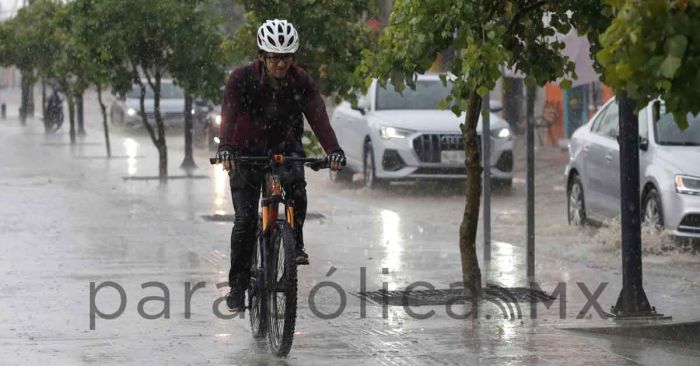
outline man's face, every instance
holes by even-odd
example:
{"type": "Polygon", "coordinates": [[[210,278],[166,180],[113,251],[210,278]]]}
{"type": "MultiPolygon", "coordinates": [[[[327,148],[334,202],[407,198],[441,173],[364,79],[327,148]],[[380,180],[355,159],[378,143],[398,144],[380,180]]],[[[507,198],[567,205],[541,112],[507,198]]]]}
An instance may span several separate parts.
{"type": "Polygon", "coordinates": [[[281,79],[284,78],[291,65],[294,58],[294,54],[263,53],[263,57],[267,70],[268,74],[277,79],[281,79]]]}

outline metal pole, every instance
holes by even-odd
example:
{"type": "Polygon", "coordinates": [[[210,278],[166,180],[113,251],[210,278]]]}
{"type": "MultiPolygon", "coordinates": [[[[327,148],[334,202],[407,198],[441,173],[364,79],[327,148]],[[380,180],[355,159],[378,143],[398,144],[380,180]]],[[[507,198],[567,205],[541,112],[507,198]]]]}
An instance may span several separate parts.
{"type": "Polygon", "coordinates": [[[488,92],[482,99],[482,130],[481,135],[483,174],[483,228],[484,250],[484,261],[491,261],[491,181],[490,176],[491,156],[490,152],[491,148],[490,143],[490,96],[488,92]]]}
{"type": "Polygon", "coordinates": [[[526,113],[527,125],[527,134],[526,138],[527,146],[527,277],[529,282],[534,282],[535,276],[535,207],[534,203],[535,183],[534,171],[535,167],[534,158],[534,116],[535,86],[528,86],[527,91],[527,109],[526,113]]]}
{"type": "Polygon", "coordinates": [[[619,147],[620,169],[622,261],[622,289],[616,304],[612,310],[617,317],[632,316],[656,316],[655,310],[650,305],[643,288],[642,274],[641,232],[639,162],[638,118],[635,112],[635,101],[627,97],[623,91],[619,96],[619,132],[618,139],[619,147]]]}

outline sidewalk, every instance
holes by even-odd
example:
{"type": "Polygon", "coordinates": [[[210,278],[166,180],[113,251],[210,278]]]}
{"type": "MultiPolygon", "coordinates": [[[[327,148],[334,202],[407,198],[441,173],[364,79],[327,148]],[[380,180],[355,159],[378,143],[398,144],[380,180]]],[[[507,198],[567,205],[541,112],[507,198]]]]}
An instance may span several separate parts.
{"type": "MultiPolygon", "coordinates": [[[[204,214],[231,214],[226,174],[205,164],[209,152],[197,151],[198,173],[210,178],[177,180],[162,186],[155,181],[124,181],[125,176],[153,175],[158,171],[155,150],[145,136],[127,137],[125,131],[113,131],[113,154],[130,158],[106,160],[98,122],[88,121],[88,135],[76,147],[67,146],[67,133],[45,136],[40,122],[29,119],[25,128],[15,119],[0,121],[0,267],[4,280],[0,288],[0,357],[3,365],[76,364],[125,365],[140,364],[339,365],[697,365],[700,360],[699,344],[642,338],[596,335],[566,331],[561,328],[612,325],[612,321],[599,319],[594,307],[581,319],[575,319],[588,300],[576,283],[581,281],[592,294],[603,281],[609,284],[598,300],[605,311],[616,301],[621,276],[618,272],[589,264],[620,261],[592,251],[585,260],[564,254],[545,238],[537,257],[537,281],[549,294],[561,282],[567,283],[566,319],[560,319],[558,300],[548,309],[538,304],[538,319],[531,319],[528,303],[521,303],[522,319],[504,320],[498,304],[483,303],[478,321],[450,319],[444,306],[412,307],[414,313],[436,312],[427,320],[414,319],[402,307],[390,306],[384,319],[381,306],[367,303],[364,317],[361,302],[355,294],[361,290],[361,267],[366,267],[366,290],[401,289],[416,281],[428,281],[441,290],[460,278],[460,259],[454,240],[455,222],[431,217],[461,206],[454,198],[431,195],[399,199],[359,190],[338,192],[323,174],[308,173],[310,210],[322,218],[309,221],[304,230],[313,265],[300,269],[299,312],[294,343],[290,357],[282,362],[268,355],[265,343],[252,340],[246,319],[221,320],[211,308],[228,289],[215,287],[227,279],[230,224],[203,221],[204,214]],[[164,296],[161,289],[141,286],[148,281],[159,281],[169,288],[169,319],[148,320],[138,313],[139,303],[149,296],[164,296]],[[94,330],[90,330],[90,284],[99,285],[111,280],[123,287],[127,300],[122,302],[114,288],[103,288],[96,297],[95,306],[108,315],[124,304],[123,314],[114,320],[95,318],[94,330]],[[324,287],[317,292],[314,305],[309,303],[310,290],[322,281],[335,281],[345,292],[346,305],[340,316],[325,320],[313,312],[332,313],[342,304],[336,291],[324,287]],[[185,295],[186,284],[207,283],[192,296],[189,318],[185,295]]],[[[699,291],[668,284],[669,278],[652,271],[644,277],[649,300],[676,322],[698,320],[699,291]]],[[[481,263],[484,281],[511,287],[524,287],[524,252],[521,245],[496,242],[490,264],[481,263]]],[[[170,174],[180,174],[178,166],[182,159],[181,136],[168,139],[170,174]]],[[[149,301],[142,307],[146,314],[157,314],[164,308],[161,301],[149,301]]]]}

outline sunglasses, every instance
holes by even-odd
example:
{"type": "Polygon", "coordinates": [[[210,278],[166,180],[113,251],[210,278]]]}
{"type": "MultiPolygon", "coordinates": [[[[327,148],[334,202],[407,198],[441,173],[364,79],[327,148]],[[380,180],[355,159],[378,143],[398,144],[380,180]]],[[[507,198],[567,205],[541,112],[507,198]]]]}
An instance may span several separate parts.
{"type": "Polygon", "coordinates": [[[289,62],[293,60],[294,56],[293,54],[265,54],[265,56],[264,56],[267,61],[271,61],[275,63],[280,63],[278,62],[282,61],[286,63],[289,62]]]}

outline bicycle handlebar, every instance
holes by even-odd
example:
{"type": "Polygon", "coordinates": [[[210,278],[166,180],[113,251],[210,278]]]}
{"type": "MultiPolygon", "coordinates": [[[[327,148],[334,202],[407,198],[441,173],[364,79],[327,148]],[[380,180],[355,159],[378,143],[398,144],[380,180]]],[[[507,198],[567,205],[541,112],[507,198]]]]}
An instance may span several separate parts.
{"type": "MultiPolygon", "coordinates": [[[[329,161],[325,158],[309,158],[290,156],[284,156],[282,162],[275,162],[274,157],[264,156],[241,156],[232,158],[231,160],[243,162],[252,162],[260,164],[264,162],[268,162],[272,164],[276,163],[278,164],[289,161],[292,162],[302,162],[308,167],[315,171],[323,169],[329,168],[329,161]]],[[[211,165],[215,165],[222,162],[217,158],[210,158],[209,160],[211,165]]],[[[343,162],[342,166],[346,166],[345,162],[343,162]]]]}

